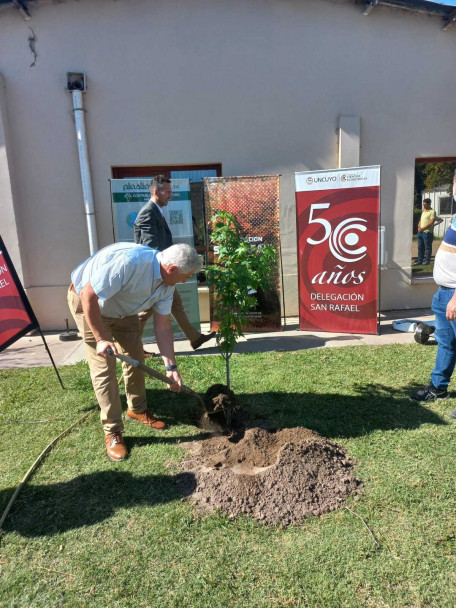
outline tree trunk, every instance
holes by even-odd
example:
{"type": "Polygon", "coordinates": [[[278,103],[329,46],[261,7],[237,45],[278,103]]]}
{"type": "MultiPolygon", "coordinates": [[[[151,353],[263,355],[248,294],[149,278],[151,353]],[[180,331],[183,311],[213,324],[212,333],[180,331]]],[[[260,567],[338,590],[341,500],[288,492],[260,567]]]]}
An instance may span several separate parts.
{"type": "Polygon", "coordinates": [[[226,366],[226,384],[229,389],[230,387],[230,360],[229,362],[230,357],[229,356],[225,358],[226,366]]]}

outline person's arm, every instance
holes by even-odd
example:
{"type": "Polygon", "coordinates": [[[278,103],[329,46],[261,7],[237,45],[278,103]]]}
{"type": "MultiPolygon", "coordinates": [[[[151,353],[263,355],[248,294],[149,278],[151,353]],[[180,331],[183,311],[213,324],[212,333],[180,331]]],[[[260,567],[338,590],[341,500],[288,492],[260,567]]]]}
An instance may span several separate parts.
{"type": "Polygon", "coordinates": [[[432,226],[433,226],[434,222],[434,219],[433,219],[425,225],[421,227],[421,231],[423,231],[432,226]]]}
{"type": "Polygon", "coordinates": [[[442,223],[443,221],[443,219],[439,217],[436,217],[434,221],[434,226],[436,226],[442,223]]]}
{"type": "Polygon", "coordinates": [[[433,226],[436,218],[435,213],[432,209],[431,211],[432,211],[429,222],[423,226],[422,224],[421,226],[421,220],[419,225],[422,231],[423,231],[433,226]]]}
{"type": "Polygon", "coordinates": [[[135,224],[139,231],[140,244],[146,245],[154,249],[159,249],[158,219],[156,213],[152,208],[146,212],[138,215],[135,221],[135,224]]]}
{"type": "Polygon", "coordinates": [[[94,291],[90,282],[88,282],[82,289],[79,295],[85,318],[96,341],[96,350],[97,354],[106,358],[106,352],[110,347],[116,355],[118,353],[115,344],[105,339],[104,334],[105,330],[98,302],[98,296],[94,291]]]}
{"type": "MultiPolygon", "coordinates": [[[[154,321],[154,330],[157,344],[165,366],[176,366],[176,361],[174,351],[174,336],[170,319],[170,315],[163,315],[156,312],[153,313],[154,321]]],[[[177,368],[174,370],[166,371],[166,375],[178,384],[170,387],[171,391],[179,392],[182,385],[182,380],[177,368]]]]}

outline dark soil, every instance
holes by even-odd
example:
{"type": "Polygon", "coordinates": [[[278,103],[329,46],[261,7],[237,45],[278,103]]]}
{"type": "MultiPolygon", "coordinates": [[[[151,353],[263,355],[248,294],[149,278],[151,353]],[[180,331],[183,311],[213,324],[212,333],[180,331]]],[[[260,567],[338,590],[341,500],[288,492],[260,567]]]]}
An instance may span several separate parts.
{"type": "Polygon", "coordinates": [[[226,437],[219,436],[180,445],[188,450],[188,458],[181,463],[182,473],[178,475],[178,488],[184,496],[189,496],[198,508],[212,512],[218,509],[230,517],[245,515],[264,522],[284,526],[297,524],[307,517],[321,515],[344,505],[347,496],[358,492],[362,482],[354,476],[354,463],[345,453],[342,447],[305,428],[299,427],[278,430],[273,432],[258,428],[249,428],[238,442],[234,442],[226,437]]]}
{"type": "Polygon", "coordinates": [[[234,392],[225,385],[221,384],[214,384],[209,387],[203,398],[205,405],[205,410],[198,423],[201,428],[221,433],[225,433],[233,436],[236,432],[241,430],[242,423],[240,419],[241,406],[234,392]]]}
{"type": "Polygon", "coordinates": [[[219,411],[227,409],[237,410],[240,409],[239,403],[233,391],[223,384],[214,384],[209,387],[204,396],[204,400],[206,407],[209,412],[215,411],[219,411]]]}

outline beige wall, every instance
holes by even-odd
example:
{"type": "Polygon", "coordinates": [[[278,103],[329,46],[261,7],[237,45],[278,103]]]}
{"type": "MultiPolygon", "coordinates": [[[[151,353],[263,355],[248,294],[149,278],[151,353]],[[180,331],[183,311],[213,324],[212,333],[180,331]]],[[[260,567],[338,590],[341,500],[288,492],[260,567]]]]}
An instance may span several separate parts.
{"type": "Polygon", "coordinates": [[[334,168],[338,162],[337,130],[340,116],[360,117],[360,164],[382,164],[382,224],[386,225],[387,267],[381,274],[381,309],[428,307],[434,285],[410,285],[410,266],[414,165],[415,156],[456,156],[453,121],[456,86],[453,78],[456,31],[441,32],[440,19],[378,6],[367,18],[356,3],[325,0],[106,0],[32,4],[32,20],[26,23],[14,8],[0,10],[0,68],[6,87],[6,109],[0,104],[2,122],[7,121],[9,177],[2,162],[2,131],[0,127],[0,231],[5,237],[20,268],[30,301],[44,329],[63,328],[67,313],[65,293],[71,270],[89,254],[70,95],[65,90],[66,71],[83,71],[87,73],[86,117],[99,243],[101,247],[112,242],[109,184],[112,166],[222,162],[224,175],[281,174],[281,224],[287,315],[297,314],[297,282],[294,171],[334,168]],[[38,57],[33,68],[28,39],[34,30],[38,57]],[[20,259],[15,231],[20,235],[20,259]]]}
{"type": "Polygon", "coordinates": [[[0,234],[3,239],[19,276],[23,279],[23,272],[22,257],[19,245],[19,228],[16,219],[16,211],[14,206],[13,189],[13,165],[11,157],[11,143],[8,126],[8,112],[6,100],[6,88],[4,78],[0,72],[0,234]]]}

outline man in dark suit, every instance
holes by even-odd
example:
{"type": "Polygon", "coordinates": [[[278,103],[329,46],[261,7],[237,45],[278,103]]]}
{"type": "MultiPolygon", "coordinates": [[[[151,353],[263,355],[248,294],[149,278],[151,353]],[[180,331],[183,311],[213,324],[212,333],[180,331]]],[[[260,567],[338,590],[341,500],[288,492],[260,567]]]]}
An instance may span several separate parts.
{"type": "MultiPolygon", "coordinates": [[[[134,233],[135,243],[142,244],[161,251],[169,247],[173,244],[171,232],[163,215],[163,208],[167,206],[172,197],[171,180],[162,175],[153,178],[149,185],[151,199],[141,209],[134,223],[134,233]]],[[[195,350],[211,339],[215,337],[216,331],[205,335],[200,333],[190,322],[184,309],[180,295],[176,289],[174,293],[171,313],[180,328],[190,342],[193,349],[195,350]]],[[[152,310],[146,310],[139,314],[141,329],[143,331],[146,323],[152,314],[152,310]]]]}

